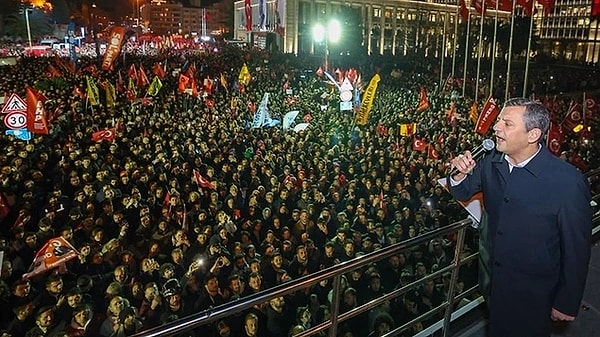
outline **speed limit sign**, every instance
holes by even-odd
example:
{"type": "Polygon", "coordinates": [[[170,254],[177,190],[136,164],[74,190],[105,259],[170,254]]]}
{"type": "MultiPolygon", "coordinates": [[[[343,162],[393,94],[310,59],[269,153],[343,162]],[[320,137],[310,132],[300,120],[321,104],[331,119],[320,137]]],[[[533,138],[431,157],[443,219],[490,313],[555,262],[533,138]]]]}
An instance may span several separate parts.
{"type": "Polygon", "coordinates": [[[11,112],[5,116],[4,121],[6,127],[11,129],[15,129],[15,130],[24,128],[26,126],[27,122],[27,116],[25,112],[17,111],[13,112],[11,112]]]}

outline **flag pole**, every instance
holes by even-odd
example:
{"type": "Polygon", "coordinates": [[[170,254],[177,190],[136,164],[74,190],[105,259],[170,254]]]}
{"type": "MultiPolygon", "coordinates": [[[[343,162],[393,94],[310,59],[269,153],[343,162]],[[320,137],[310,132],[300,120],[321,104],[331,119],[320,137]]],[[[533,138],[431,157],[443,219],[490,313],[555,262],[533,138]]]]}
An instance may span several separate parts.
{"type": "Polygon", "coordinates": [[[471,19],[470,6],[468,9],[469,13],[468,14],[467,24],[466,37],[465,47],[464,60],[463,75],[463,79],[462,96],[465,97],[466,93],[466,85],[467,71],[469,52],[469,47],[470,27],[471,19]]]}
{"type": "Polygon", "coordinates": [[[505,101],[508,100],[509,91],[510,85],[511,65],[512,59],[512,52],[513,42],[514,28],[515,24],[514,23],[515,17],[516,1],[513,1],[513,6],[511,16],[511,25],[509,42],[509,46],[507,64],[506,84],[505,87],[505,101]]]}
{"type": "Polygon", "coordinates": [[[443,92],[444,78],[444,67],[446,51],[446,34],[447,30],[448,12],[448,8],[447,4],[444,4],[445,11],[444,12],[444,18],[443,33],[441,51],[441,58],[440,75],[439,82],[440,84],[439,89],[440,87],[439,92],[443,92]]]}
{"type": "MultiPolygon", "coordinates": [[[[533,29],[534,17],[533,13],[532,13],[530,24],[529,36],[528,43],[526,59],[525,70],[522,96],[524,97],[526,96],[527,88],[528,76],[530,59],[531,47],[533,29]]],[[[535,8],[535,0],[532,0],[532,8],[535,8]]]]}
{"type": "Polygon", "coordinates": [[[474,98],[477,102],[478,99],[479,89],[479,83],[481,64],[481,57],[483,46],[483,32],[484,20],[486,8],[486,1],[482,1],[482,10],[480,22],[480,29],[478,46],[477,55],[477,67],[476,78],[475,93],[474,98]]]}
{"type": "Polygon", "coordinates": [[[456,49],[457,43],[458,27],[460,8],[460,0],[457,0],[457,6],[455,16],[454,35],[452,47],[452,64],[451,75],[453,79],[455,77],[456,59],[456,49]]]}
{"type": "Polygon", "coordinates": [[[499,4],[499,0],[496,0],[495,8],[494,29],[493,41],[492,50],[491,71],[490,80],[490,86],[489,95],[493,97],[493,93],[495,72],[496,48],[497,38],[498,18],[499,4]]]}

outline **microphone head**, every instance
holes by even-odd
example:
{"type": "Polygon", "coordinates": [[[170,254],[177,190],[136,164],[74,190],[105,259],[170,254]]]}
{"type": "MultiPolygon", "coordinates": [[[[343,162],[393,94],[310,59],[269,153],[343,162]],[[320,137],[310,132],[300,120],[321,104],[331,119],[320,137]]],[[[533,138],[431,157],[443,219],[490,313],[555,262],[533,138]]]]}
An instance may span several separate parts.
{"type": "Polygon", "coordinates": [[[495,147],[495,143],[493,140],[489,139],[484,139],[482,143],[482,146],[485,151],[489,151],[493,149],[495,147]]]}

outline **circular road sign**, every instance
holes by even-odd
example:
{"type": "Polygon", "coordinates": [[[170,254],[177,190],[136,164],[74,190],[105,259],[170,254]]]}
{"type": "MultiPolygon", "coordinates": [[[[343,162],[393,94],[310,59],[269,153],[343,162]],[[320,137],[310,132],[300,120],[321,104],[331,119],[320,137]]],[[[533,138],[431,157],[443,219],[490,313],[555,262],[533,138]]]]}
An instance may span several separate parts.
{"type": "Polygon", "coordinates": [[[4,121],[5,124],[7,128],[14,129],[21,129],[25,127],[27,123],[27,116],[25,112],[15,111],[16,112],[11,112],[5,116],[4,121]]]}

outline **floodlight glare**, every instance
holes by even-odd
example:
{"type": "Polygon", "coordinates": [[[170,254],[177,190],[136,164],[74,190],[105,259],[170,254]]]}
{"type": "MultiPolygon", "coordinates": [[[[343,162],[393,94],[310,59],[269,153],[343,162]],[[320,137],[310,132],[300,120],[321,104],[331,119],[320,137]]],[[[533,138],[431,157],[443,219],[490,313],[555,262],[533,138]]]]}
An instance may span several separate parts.
{"type": "Polygon", "coordinates": [[[313,28],[313,37],[316,42],[320,42],[324,40],[325,38],[325,27],[321,24],[316,24],[313,28]]]}
{"type": "Polygon", "coordinates": [[[339,22],[336,20],[331,20],[328,25],[328,38],[330,41],[335,43],[338,42],[341,36],[341,30],[339,22]]]}

